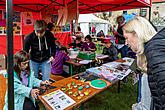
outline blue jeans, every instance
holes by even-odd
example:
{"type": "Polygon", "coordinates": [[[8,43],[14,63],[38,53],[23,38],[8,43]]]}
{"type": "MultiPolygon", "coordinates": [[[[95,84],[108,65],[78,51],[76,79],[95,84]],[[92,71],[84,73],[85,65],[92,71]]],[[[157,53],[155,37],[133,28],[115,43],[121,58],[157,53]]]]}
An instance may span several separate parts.
{"type": "Polygon", "coordinates": [[[36,78],[38,78],[39,69],[41,69],[42,75],[42,79],[43,81],[48,80],[49,80],[50,77],[51,67],[50,61],[48,64],[48,60],[44,62],[40,63],[35,62],[31,60],[30,61],[30,67],[32,71],[33,71],[36,78]]]}

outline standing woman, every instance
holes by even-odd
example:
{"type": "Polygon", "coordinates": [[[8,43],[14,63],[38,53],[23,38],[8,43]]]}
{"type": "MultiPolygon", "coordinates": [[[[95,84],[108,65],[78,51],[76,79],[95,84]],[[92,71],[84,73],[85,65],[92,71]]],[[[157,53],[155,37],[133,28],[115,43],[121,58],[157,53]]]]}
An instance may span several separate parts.
{"type": "Polygon", "coordinates": [[[136,51],[137,57],[137,64],[142,71],[143,69],[143,72],[147,73],[148,77],[149,89],[150,87],[152,101],[151,106],[151,110],[164,110],[165,108],[165,57],[164,59],[165,53],[165,28],[160,31],[157,34],[153,26],[144,18],[140,17],[137,17],[127,23],[123,28],[124,34],[125,39],[126,37],[126,44],[128,44],[135,53],[136,51]]]}
{"type": "MultiPolygon", "coordinates": [[[[34,73],[30,71],[29,60],[29,55],[24,51],[18,51],[14,56],[14,109],[17,110],[38,110],[38,109],[35,104],[35,99],[37,99],[37,95],[39,94],[39,90],[37,89],[33,89],[33,87],[40,87],[40,85],[45,84],[50,84],[50,82],[46,80],[47,81],[42,81],[34,77],[34,73]]],[[[4,110],[8,110],[8,106],[11,106],[9,105],[8,104],[8,98],[6,93],[5,101],[4,110]]]]}
{"type": "Polygon", "coordinates": [[[122,16],[118,16],[116,21],[118,24],[118,26],[117,31],[114,31],[114,35],[116,39],[116,43],[115,41],[116,45],[116,46],[118,50],[121,54],[121,56],[122,58],[127,56],[128,51],[128,47],[129,46],[125,45],[125,39],[123,35],[123,30],[122,29],[126,22],[124,17],[122,16]]]}

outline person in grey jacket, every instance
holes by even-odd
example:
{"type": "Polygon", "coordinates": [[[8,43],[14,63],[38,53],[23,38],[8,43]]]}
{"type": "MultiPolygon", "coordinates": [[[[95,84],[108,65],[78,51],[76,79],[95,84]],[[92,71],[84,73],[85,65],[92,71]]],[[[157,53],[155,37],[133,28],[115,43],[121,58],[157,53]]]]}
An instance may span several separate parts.
{"type": "Polygon", "coordinates": [[[164,59],[165,53],[165,28],[164,28],[160,31],[157,33],[153,26],[151,25],[149,21],[144,18],[140,17],[135,17],[135,18],[127,23],[123,28],[124,34],[125,39],[126,37],[126,44],[128,44],[135,53],[136,51],[137,57],[137,64],[142,71],[146,73],[147,73],[149,86],[151,93],[151,100],[152,98],[151,105],[151,110],[165,110],[165,57],[164,59]]]}

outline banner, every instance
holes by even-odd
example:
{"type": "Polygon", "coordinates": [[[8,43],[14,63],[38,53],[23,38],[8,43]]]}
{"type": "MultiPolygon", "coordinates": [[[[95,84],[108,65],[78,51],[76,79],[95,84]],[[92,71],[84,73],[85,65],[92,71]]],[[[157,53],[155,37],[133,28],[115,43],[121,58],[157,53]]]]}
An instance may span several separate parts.
{"type": "Polygon", "coordinates": [[[24,26],[31,25],[35,24],[34,23],[33,16],[32,17],[32,12],[23,12],[23,20],[24,26]]]}
{"type": "Polygon", "coordinates": [[[66,24],[68,16],[68,10],[66,5],[65,7],[61,7],[58,11],[58,15],[57,26],[64,26],[66,24]]]}

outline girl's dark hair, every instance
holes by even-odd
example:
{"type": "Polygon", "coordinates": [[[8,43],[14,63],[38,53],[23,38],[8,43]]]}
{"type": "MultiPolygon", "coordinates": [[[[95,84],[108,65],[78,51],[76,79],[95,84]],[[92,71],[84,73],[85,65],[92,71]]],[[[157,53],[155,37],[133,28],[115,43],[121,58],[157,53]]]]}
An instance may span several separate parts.
{"type": "Polygon", "coordinates": [[[61,46],[60,51],[65,51],[67,54],[67,48],[66,47],[62,47],[61,46]]]}
{"type": "Polygon", "coordinates": [[[84,38],[86,39],[90,39],[89,40],[91,43],[92,39],[90,35],[88,35],[84,38]]]}
{"type": "Polygon", "coordinates": [[[53,27],[55,27],[53,23],[48,23],[47,26],[48,30],[52,31],[53,29],[53,27]]]}
{"type": "MultiPolygon", "coordinates": [[[[26,52],[22,50],[20,51],[18,51],[14,56],[14,70],[17,74],[20,79],[22,78],[20,78],[21,70],[21,62],[25,62],[25,61],[29,60],[29,54],[26,52]]],[[[28,64],[28,67],[26,69],[27,72],[26,72],[29,76],[30,72],[30,68],[28,64]]]]}

